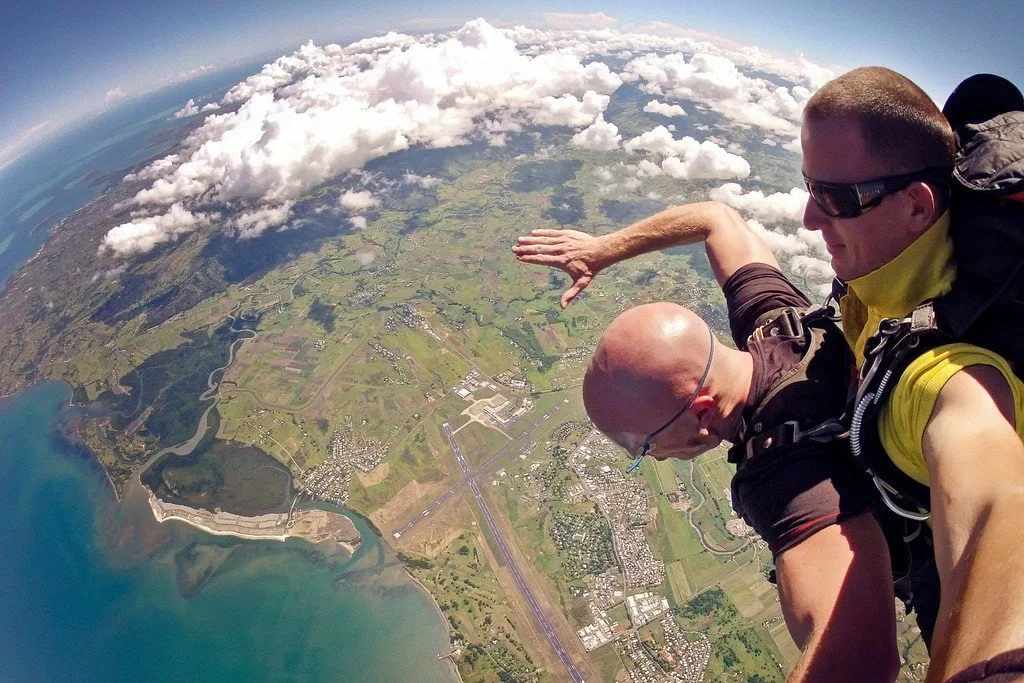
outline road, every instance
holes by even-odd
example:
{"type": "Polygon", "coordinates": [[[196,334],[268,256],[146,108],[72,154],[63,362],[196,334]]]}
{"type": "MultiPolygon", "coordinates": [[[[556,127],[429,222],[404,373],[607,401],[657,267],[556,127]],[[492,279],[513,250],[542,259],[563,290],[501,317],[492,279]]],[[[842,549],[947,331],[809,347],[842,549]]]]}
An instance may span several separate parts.
{"type": "Polygon", "coordinates": [[[518,437],[506,445],[489,458],[474,471],[470,473],[468,468],[464,468],[465,479],[454,484],[432,503],[425,508],[422,512],[394,532],[394,538],[399,538],[411,529],[418,523],[434,512],[449,499],[470,480],[485,471],[490,465],[514,446],[521,442],[529,436],[533,429],[543,421],[548,419],[554,412],[561,408],[561,404],[556,404],[549,413],[537,419],[518,437]]]}
{"type": "Polygon", "coordinates": [[[507,564],[521,593],[528,603],[535,618],[574,683],[583,683],[584,680],[578,668],[572,661],[564,647],[558,639],[551,625],[528,584],[514,560],[506,542],[493,518],[477,482],[470,471],[465,459],[448,423],[443,423],[443,430],[445,435],[475,498],[490,532],[507,564]]]}

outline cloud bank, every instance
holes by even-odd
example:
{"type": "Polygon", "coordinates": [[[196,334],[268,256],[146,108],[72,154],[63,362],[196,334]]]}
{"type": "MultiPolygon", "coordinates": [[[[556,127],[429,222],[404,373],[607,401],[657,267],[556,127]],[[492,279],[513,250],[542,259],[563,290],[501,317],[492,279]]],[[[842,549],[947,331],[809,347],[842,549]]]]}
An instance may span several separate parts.
{"type": "MultiPolygon", "coordinates": [[[[739,179],[752,173],[738,148],[690,137],[674,138],[671,129],[661,126],[623,143],[617,126],[604,118],[611,96],[626,80],[662,99],[649,102],[645,110],[667,116],[686,115],[682,106],[669,100],[685,100],[713,109],[735,123],[763,128],[765,136],[794,137],[801,107],[819,80],[830,74],[803,60],[783,60],[749,49],[730,49],[691,37],[611,30],[614,19],[603,14],[547,14],[546,20],[567,30],[497,29],[480,18],[451,33],[411,36],[393,32],[343,46],[306,44],[271,63],[229,90],[222,100],[199,108],[192,100],[175,116],[212,112],[175,153],[154,162],[131,177],[150,183],[131,199],[132,220],[110,230],[102,241],[101,253],[127,257],[200,229],[220,229],[244,238],[287,226],[295,202],[329,179],[358,170],[371,160],[417,146],[443,148],[479,141],[504,146],[507,135],[535,126],[574,127],[573,145],[597,152],[638,154],[637,176],[653,177],[739,179]],[[742,72],[752,68],[778,75],[794,85],[782,86],[742,72]],[[618,74],[607,64],[626,63],[618,74]]],[[[356,215],[369,207],[346,206],[341,207],[356,215]]],[[[425,178],[418,182],[426,189],[438,180],[425,178]]]]}

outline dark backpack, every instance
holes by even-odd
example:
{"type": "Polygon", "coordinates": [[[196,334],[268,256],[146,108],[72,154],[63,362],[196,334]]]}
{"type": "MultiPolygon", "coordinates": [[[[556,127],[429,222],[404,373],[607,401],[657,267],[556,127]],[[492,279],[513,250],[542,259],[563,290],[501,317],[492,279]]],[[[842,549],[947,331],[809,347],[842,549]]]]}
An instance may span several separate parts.
{"type": "Polygon", "coordinates": [[[848,412],[852,456],[872,478],[886,506],[900,516],[919,521],[929,517],[929,489],[902,473],[885,454],[878,435],[878,418],[887,399],[907,365],[927,349],[957,341],[975,344],[1004,356],[1019,377],[1024,369],[1024,98],[1014,85],[999,77],[983,74],[966,79],[951,95],[943,110],[957,134],[958,150],[952,177],[950,211],[957,275],[950,292],[920,305],[905,318],[885,319],[867,344],[857,392],[848,412]]]}

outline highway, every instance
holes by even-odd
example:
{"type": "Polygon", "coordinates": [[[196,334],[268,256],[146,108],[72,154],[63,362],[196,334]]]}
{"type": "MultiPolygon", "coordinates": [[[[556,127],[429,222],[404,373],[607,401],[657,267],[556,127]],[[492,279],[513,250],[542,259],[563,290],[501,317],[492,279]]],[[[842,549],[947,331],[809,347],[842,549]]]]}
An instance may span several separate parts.
{"type": "Polygon", "coordinates": [[[520,591],[528,603],[535,618],[574,683],[583,683],[583,677],[558,639],[551,625],[536,599],[531,589],[514,560],[504,538],[493,518],[477,482],[471,473],[459,446],[451,430],[449,423],[443,423],[443,430],[482,513],[485,521],[507,564],[520,591]]]}
{"type": "Polygon", "coordinates": [[[550,412],[534,421],[521,435],[506,445],[483,463],[473,472],[469,473],[467,468],[463,467],[464,479],[454,484],[445,492],[419,514],[393,533],[394,538],[399,538],[418,523],[434,512],[466,483],[487,469],[492,463],[530,435],[533,429],[563,406],[557,403],[550,412]]]}

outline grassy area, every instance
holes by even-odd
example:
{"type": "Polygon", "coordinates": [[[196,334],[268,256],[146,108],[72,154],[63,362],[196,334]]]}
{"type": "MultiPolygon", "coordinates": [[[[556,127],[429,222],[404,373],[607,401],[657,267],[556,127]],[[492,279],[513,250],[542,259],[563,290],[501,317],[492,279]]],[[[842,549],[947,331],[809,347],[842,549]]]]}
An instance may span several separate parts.
{"type": "Polygon", "coordinates": [[[464,680],[475,681],[524,680],[538,669],[525,650],[515,626],[515,620],[504,591],[483,558],[478,538],[467,533],[455,541],[444,554],[431,560],[419,558],[407,562],[410,571],[431,593],[449,623],[449,634],[454,648],[460,653],[453,657],[464,680]]]}
{"type": "Polygon", "coordinates": [[[705,675],[705,680],[718,680],[724,676],[744,675],[747,681],[783,681],[783,672],[772,647],[765,642],[766,634],[743,619],[726,592],[719,588],[712,588],[697,595],[684,605],[676,608],[676,614],[683,629],[706,634],[712,645],[711,655],[705,675]]]}

